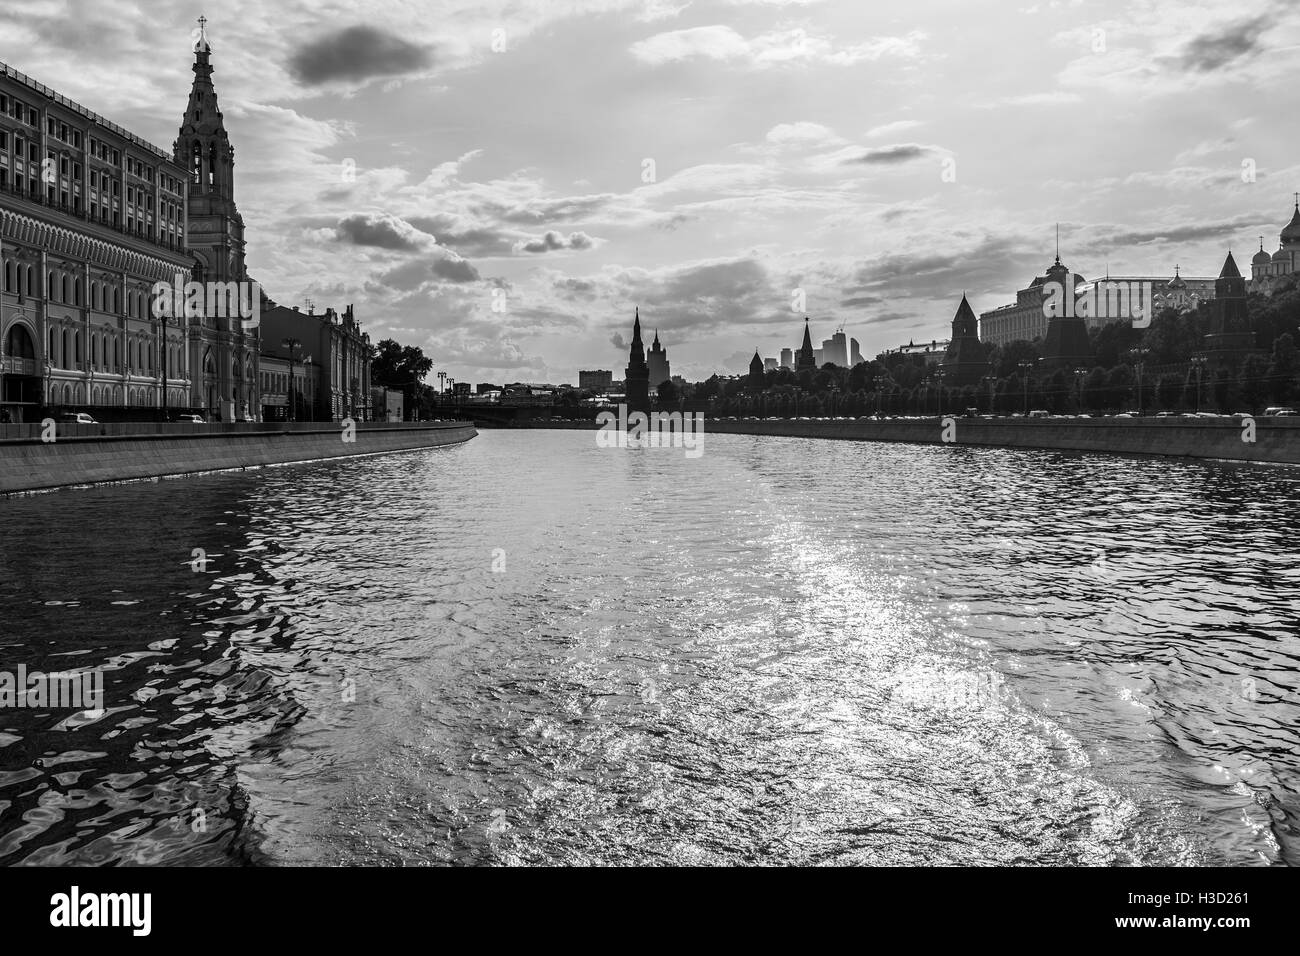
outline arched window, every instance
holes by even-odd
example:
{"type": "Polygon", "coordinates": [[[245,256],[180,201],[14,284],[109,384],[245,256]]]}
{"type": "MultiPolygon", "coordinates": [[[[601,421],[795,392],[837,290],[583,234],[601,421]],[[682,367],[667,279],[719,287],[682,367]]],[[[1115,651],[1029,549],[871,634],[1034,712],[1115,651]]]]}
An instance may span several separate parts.
{"type": "Polygon", "coordinates": [[[112,291],[112,312],[115,314],[120,314],[120,290],[115,286],[112,291]]]}
{"type": "Polygon", "coordinates": [[[79,308],[82,304],[82,282],[80,277],[73,279],[73,294],[74,304],[79,308]]]}
{"type": "Polygon", "coordinates": [[[6,339],[5,351],[8,356],[15,358],[32,360],[36,358],[34,344],[27,330],[22,325],[13,325],[10,330],[6,339]]]}
{"type": "Polygon", "coordinates": [[[56,347],[55,330],[51,327],[48,331],[47,340],[48,338],[48,344],[46,358],[47,362],[53,365],[57,364],[56,357],[56,347]]]}
{"type": "Polygon", "coordinates": [[[83,357],[83,346],[82,333],[78,331],[75,335],[74,339],[75,343],[75,355],[76,367],[82,367],[83,357]]]}
{"type": "Polygon", "coordinates": [[[61,283],[61,301],[67,303],[71,301],[70,281],[68,275],[63,275],[61,283]]]}
{"type": "Polygon", "coordinates": [[[15,267],[13,262],[5,262],[5,273],[4,284],[5,292],[10,293],[14,293],[15,277],[15,267]]]}
{"type": "Polygon", "coordinates": [[[35,281],[35,274],[33,266],[28,266],[26,272],[26,286],[24,294],[30,297],[34,295],[35,281]]]}
{"type": "Polygon", "coordinates": [[[53,300],[55,296],[56,286],[55,279],[55,275],[53,271],[49,271],[47,277],[46,298],[53,300]]]}
{"type": "Polygon", "coordinates": [[[120,372],[121,368],[120,349],[120,341],[114,336],[113,345],[113,370],[120,372]]]}
{"type": "Polygon", "coordinates": [[[61,360],[60,367],[67,368],[71,368],[71,361],[72,353],[70,337],[71,333],[65,329],[62,334],[61,350],[60,355],[61,360]]]}

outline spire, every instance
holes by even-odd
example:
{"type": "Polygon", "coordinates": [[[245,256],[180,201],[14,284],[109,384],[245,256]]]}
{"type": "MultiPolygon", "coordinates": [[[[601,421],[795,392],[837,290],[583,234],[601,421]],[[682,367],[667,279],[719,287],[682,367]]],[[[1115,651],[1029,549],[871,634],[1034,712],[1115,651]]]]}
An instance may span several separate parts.
{"type": "Polygon", "coordinates": [[[1241,275],[1233,257],[1231,251],[1229,251],[1221,271],[1220,278],[1241,278],[1241,275]]]}
{"type": "Polygon", "coordinates": [[[1055,257],[1055,265],[1061,265],[1059,253],[1060,250],[1059,245],[1059,221],[1056,224],[1055,257]]]}
{"type": "Polygon", "coordinates": [[[206,36],[206,28],[207,18],[201,15],[197,21],[199,23],[198,34],[194,46],[194,53],[209,54],[211,49],[206,36]]]}
{"type": "Polygon", "coordinates": [[[185,113],[174,148],[174,157],[177,163],[190,171],[190,195],[211,194],[220,199],[233,200],[233,149],[230,145],[212,79],[211,48],[206,32],[206,17],[199,17],[199,26],[193,48],[195,59],[193,66],[194,79],[185,113]]]}
{"type": "Polygon", "coordinates": [[[809,324],[809,320],[806,316],[804,334],[801,348],[807,350],[811,353],[813,349],[811,341],[809,324]]]}
{"type": "Polygon", "coordinates": [[[632,343],[632,348],[640,352],[644,351],[641,334],[641,330],[639,320],[639,307],[637,307],[634,320],[634,331],[632,343]]]}
{"type": "Polygon", "coordinates": [[[655,334],[653,341],[652,347],[657,350],[661,348],[659,338],[658,331],[656,327],[655,334]]]}

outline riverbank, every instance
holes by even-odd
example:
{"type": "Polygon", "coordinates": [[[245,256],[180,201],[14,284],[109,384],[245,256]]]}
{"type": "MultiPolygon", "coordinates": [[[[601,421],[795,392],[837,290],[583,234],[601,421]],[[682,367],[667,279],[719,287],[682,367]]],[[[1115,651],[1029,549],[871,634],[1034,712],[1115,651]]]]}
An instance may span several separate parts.
{"type": "Polygon", "coordinates": [[[911,420],[848,419],[844,420],[707,420],[706,432],[849,440],[1050,449],[1291,464],[1300,464],[1300,418],[1257,418],[1248,423],[1235,418],[1107,418],[991,419],[955,417],[935,418],[911,420]]]}
{"type": "Polygon", "coordinates": [[[360,423],[349,433],[337,422],[285,424],[231,423],[205,425],[129,423],[86,425],[59,424],[51,442],[43,439],[40,424],[0,425],[0,494],[106,482],[170,476],[411,450],[462,443],[478,434],[471,423],[451,422],[417,423],[360,423]]]}

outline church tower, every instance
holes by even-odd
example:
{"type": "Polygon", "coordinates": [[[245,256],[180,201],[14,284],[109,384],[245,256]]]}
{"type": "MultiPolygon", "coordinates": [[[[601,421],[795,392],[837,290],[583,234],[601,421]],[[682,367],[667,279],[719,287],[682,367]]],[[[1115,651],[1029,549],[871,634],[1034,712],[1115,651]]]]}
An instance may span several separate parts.
{"type": "Polygon", "coordinates": [[[811,370],[816,370],[816,359],[810,336],[809,321],[806,316],[805,321],[805,327],[802,344],[795,356],[795,368],[796,372],[806,369],[811,370]]]}
{"type": "Polygon", "coordinates": [[[649,387],[649,368],[646,362],[639,321],[639,307],[635,315],[633,337],[629,354],[629,361],[625,375],[625,392],[629,413],[640,411],[646,413],[650,412],[649,387]]]}
{"type": "MultiPolygon", "coordinates": [[[[198,37],[194,45],[194,81],[174,150],[175,162],[188,170],[186,243],[194,261],[192,280],[202,283],[246,283],[244,224],[234,201],[234,150],[229,141],[212,80],[211,49],[206,33],[206,18],[200,16],[198,37]]],[[[203,407],[210,420],[256,420],[260,418],[259,366],[260,334],[256,327],[248,328],[236,309],[226,309],[226,315],[191,316],[189,333],[194,405],[203,407]]],[[[257,290],[240,290],[246,302],[257,298],[257,290]]]]}

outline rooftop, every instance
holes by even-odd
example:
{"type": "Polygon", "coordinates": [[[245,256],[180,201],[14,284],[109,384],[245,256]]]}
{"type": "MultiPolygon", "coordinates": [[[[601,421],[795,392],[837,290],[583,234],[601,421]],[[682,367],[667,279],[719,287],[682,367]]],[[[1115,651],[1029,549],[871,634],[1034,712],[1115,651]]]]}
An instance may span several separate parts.
{"type": "Polygon", "coordinates": [[[19,71],[0,60],[0,76],[6,76],[15,80],[27,88],[36,92],[103,127],[160,159],[169,162],[173,160],[173,156],[155,145],[134,134],[19,71]]]}

